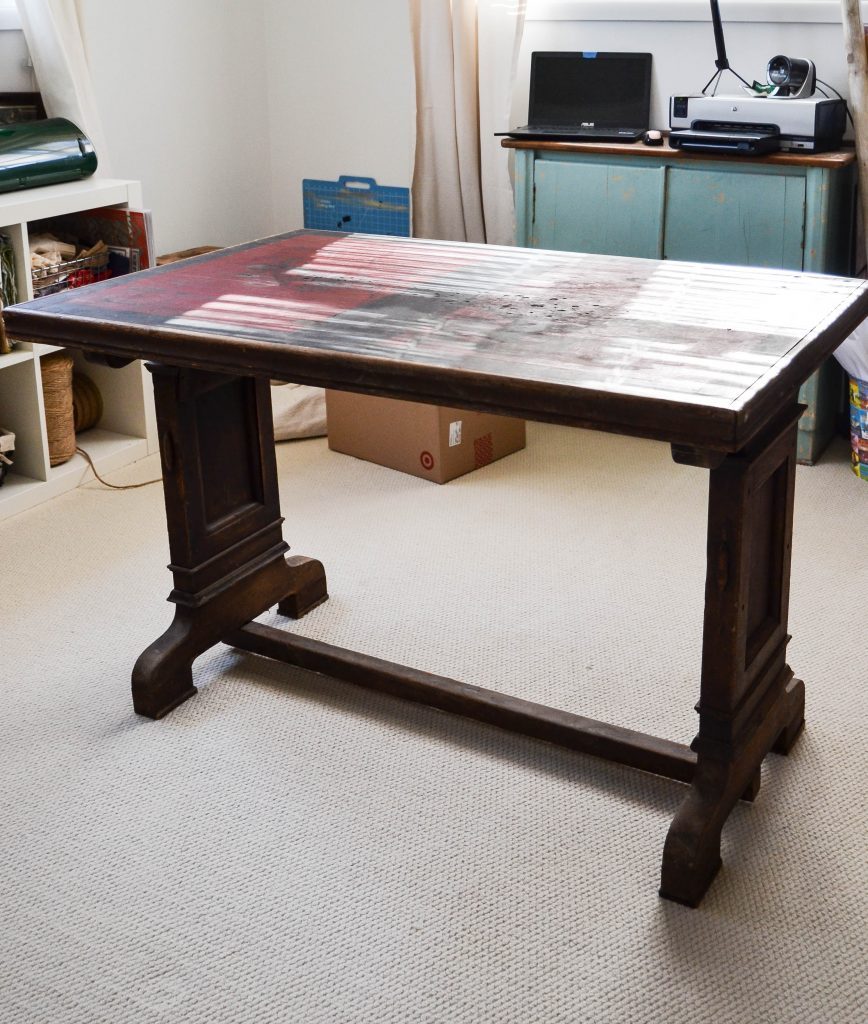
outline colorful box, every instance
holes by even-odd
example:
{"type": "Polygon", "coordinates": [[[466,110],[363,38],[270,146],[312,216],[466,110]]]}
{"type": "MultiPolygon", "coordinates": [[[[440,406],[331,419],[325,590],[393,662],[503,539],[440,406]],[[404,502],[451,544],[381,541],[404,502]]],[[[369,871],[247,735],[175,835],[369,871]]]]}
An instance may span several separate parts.
{"type": "Polygon", "coordinates": [[[851,377],[849,382],[851,454],[853,472],[862,479],[868,480],[868,381],[861,381],[851,377]]]}

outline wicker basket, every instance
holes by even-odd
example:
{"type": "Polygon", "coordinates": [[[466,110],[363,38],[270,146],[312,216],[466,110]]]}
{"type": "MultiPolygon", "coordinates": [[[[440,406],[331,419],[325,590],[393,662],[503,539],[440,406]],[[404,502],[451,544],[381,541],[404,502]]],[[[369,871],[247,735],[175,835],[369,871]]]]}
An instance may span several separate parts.
{"type": "Polygon", "coordinates": [[[92,379],[74,371],[72,381],[72,391],[74,430],[77,435],[95,426],[101,418],[103,413],[103,400],[100,392],[92,379]]]}
{"type": "Polygon", "coordinates": [[[73,359],[66,352],[58,352],[40,359],[50,465],[54,466],[66,462],[75,454],[76,446],[74,423],[72,379],[73,375],[73,359]]]}

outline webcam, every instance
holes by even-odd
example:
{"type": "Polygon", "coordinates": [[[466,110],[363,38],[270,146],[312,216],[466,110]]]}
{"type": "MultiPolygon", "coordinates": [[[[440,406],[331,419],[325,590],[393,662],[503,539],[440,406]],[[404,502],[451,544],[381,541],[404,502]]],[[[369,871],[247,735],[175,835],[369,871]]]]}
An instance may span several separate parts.
{"type": "Polygon", "coordinates": [[[804,98],[814,94],[816,86],[816,70],[813,61],[801,58],[792,58],[782,55],[777,55],[769,60],[767,67],[767,78],[769,85],[774,87],[770,94],[772,96],[792,98],[804,98]]]}

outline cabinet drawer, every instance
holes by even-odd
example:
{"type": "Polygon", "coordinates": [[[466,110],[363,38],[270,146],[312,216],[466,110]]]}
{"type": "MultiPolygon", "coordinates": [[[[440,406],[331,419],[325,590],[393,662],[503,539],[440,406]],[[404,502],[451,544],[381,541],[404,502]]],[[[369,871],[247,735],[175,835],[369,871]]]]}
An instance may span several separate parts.
{"type": "Polygon", "coordinates": [[[636,257],[659,258],[661,254],[660,228],[663,205],[663,168],[629,166],[625,164],[537,159],[534,165],[534,182],[535,196],[531,240],[533,247],[636,257]]]}
{"type": "Polygon", "coordinates": [[[803,268],[806,183],[803,175],[755,173],[704,168],[670,167],[667,181],[663,256],[670,259],[756,266],[799,270],[803,268]]]}

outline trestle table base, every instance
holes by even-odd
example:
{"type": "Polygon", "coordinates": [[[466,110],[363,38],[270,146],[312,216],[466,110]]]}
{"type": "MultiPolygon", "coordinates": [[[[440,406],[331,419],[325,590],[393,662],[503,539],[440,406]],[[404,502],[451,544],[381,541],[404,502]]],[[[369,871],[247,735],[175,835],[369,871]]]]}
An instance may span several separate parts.
{"type": "Polygon", "coordinates": [[[324,644],[251,621],[276,604],[280,613],[298,618],[328,598],[325,570],[316,559],[285,556],[288,548],[282,537],[268,380],[152,365],[174,585],[169,598],[177,606],[173,624],[140,656],[133,673],[133,702],[137,713],[159,719],[196,692],[191,671],[194,659],[221,641],[236,647],[690,784],[664,845],[660,894],[688,906],[697,906],[719,869],[722,827],[737,800],[758,795],[761,762],[770,751],[788,753],[804,722],[804,688],[785,661],[798,405],[794,398],[781,415],[738,453],[726,453],[673,445],[675,461],[706,467],[710,473],[706,587],[698,734],[689,747],[324,644]]]}

